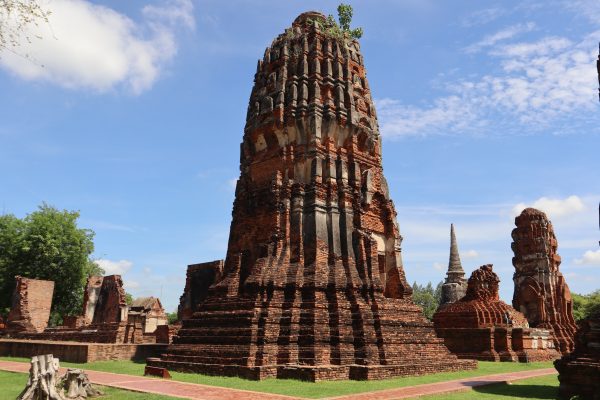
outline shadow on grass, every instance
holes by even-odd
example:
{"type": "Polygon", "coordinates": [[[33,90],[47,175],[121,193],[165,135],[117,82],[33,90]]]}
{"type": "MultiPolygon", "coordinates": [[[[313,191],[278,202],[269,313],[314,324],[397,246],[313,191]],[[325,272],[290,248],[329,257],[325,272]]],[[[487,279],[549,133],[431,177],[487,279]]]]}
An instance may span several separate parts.
{"type": "Polygon", "coordinates": [[[543,400],[558,399],[558,388],[544,385],[537,385],[533,384],[529,385],[525,384],[514,385],[508,384],[504,382],[504,383],[495,384],[483,386],[473,387],[472,390],[478,393],[497,395],[508,397],[535,399],[543,400]]]}

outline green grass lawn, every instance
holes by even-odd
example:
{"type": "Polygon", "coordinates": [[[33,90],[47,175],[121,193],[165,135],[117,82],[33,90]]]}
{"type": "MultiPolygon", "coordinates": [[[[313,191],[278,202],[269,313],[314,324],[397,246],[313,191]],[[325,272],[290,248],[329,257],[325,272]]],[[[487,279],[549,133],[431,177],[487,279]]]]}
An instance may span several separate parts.
{"type": "MultiPolygon", "coordinates": [[[[8,372],[0,371],[0,393],[2,399],[16,399],[17,397],[25,387],[28,378],[26,374],[8,372]]],[[[180,399],[173,397],[142,393],[138,393],[129,391],[95,385],[98,389],[102,391],[105,395],[97,399],[108,400],[176,400],[180,399]]]]}
{"type": "Polygon", "coordinates": [[[558,389],[559,383],[556,375],[545,376],[516,381],[510,384],[502,383],[473,388],[473,390],[445,394],[432,396],[422,396],[418,400],[486,400],[491,399],[496,400],[507,399],[505,400],[526,399],[550,400],[558,398],[558,389]]]}
{"type": "MultiPolygon", "coordinates": [[[[173,379],[179,381],[231,388],[312,398],[319,398],[379,390],[444,381],[501,373],[554,367],[551,362],[535,363],[513,363],[479,362],[478,370],[448,373],[442,373],[416,377],[409,377],[375,381],[335,381],[311,383],[294,380],[270,379],[259,381],[252,381],[239,378],[227,377],[219,377],[195,374],[171,372],[173,379]]],[[[134,375],[143,375],[145,362],[119,361],[101,361],[84,364],[61,362],[62,367],[74,367],[84,369],[134,375]]],[[[18,358],[0,357],[0,360],[30,362],[24,358],[18,358]]],[[[553,381],[557,381],[556,377],[551,377],[553,381]]]]}

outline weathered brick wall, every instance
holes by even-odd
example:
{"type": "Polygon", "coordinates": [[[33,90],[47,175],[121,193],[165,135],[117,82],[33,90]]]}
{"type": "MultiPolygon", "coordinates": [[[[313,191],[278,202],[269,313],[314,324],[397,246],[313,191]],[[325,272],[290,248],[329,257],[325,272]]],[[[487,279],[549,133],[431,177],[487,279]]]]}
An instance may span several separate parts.
{"type": "Polygon", "coordinates": [[[38,280],[16,276],[16,285],[12,299],[12,306],[7,319],[7,331],[12,333],[19,332],[42,332],[47,326],[51,309],[54,286],[54,281],[38,280]]]}
{"type": "Polygon", "coordinates": [[[101,287],[99,291],[94,313],[93,324],[116,323],[127,320],[127,304],[122,280],[120,275],[110,275],[103,278],[101,287]]]}
{"type": "Polygon", "coordinates": [[[205,300],[208,295],[208,290],[211,285],[221,280],[223,274],[224,260],[217,260],[215,261],[189,265],[186,274],[186,283],[183,294],[180,298],[180,303],[178,309],[178,318],[180,321],[191,317],[198,304],[205,300]]]}
{"type": "Polygon", "coordinates": [[[98,299],[102,285],[104,277],[100,276],[92,276],[88,278],[86,288],[84,293],[83,312],[83,324],[88,325],[92,323],[94,319],[94,315],[98,299]]]}
{"type": "Polygon", "coordinates": [[[84,363],[97,361],[120,360],[143,360],[149,357],[155,357],[165,351],[167,346],[164,344],[109,344],[87,343],[70,343],[53,341],[4,339],[0,339],[0,356],[21,357],[30,357],[41,354],[52,354],[57,358],[65,362],[84,363]]]}

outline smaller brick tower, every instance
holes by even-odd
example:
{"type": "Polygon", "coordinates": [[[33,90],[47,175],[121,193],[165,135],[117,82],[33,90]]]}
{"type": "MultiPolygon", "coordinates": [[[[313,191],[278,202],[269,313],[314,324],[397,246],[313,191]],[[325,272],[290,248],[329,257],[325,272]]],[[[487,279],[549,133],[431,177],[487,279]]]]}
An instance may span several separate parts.
{"type": "Polygon", "coordinates": [[[466,294],[467,286],[467,281],[465,277],[465,273],[462,266],[459,254],[458,247],[453,224],[451,224],[451,240],[449,262],[447,275],[444,283],[442,286],[442,294],[441,305],[455,302],[460,299],[466,294]]]}
{"type": "Polygon", "coordinates": [[[515,285],[513,300],[513,306],[525,315],[531,327],[553,328],[556,347],[561,353],[565,354],[573,350],[576,325],[573,316],[573,306],[570,292],[563,275],[559,270],[561,259],[557,252],[558,243],[551,223],[543,212],[533,208],[526,208],[515,220],[516,227],[512,232],[513,242],[511,246],[514,253],[513,262],[515,269],[513,280],[515,285]]]}

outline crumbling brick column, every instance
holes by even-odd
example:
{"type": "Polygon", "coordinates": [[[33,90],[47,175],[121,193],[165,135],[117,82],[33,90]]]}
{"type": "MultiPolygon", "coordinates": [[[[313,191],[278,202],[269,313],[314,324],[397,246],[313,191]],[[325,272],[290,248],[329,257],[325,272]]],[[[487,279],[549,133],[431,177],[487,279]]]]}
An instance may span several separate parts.
{"type": "Polygon", "coordinates": [[[39,280],[16,276],[16,285],[12,299],[12,306],[7,319],[7,332],[13,333],[22,332],[43,332],[48,324],[51,310],[54,287],[54,281],[39,280]]]}
{"type": "Polygon", "coordinates": [[[557,251],[558,243],[551,223],[543,212],[533,208],[526,208],[515,220],[516,227],[512,232],[512,249],[514,253],[513,262],[515,273],[513,278],[515,286],[513,301],[513,306],[524,314],[531,327],[553,329],[557,348],[561,353],[566,354],[573,350],[576,325],[573,316],[573,306],[570,291],[564,277],[559,269],[562,260],[557,251]]]}

